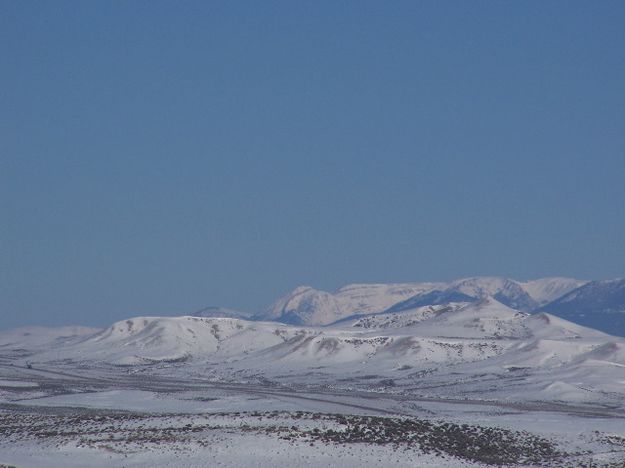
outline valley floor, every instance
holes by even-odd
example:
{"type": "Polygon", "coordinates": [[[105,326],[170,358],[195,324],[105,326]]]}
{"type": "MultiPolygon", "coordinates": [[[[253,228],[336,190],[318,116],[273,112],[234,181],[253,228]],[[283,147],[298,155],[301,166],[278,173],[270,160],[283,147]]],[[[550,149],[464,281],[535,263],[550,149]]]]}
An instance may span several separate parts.
{"type": "Polygon", "coordinates": [[[625,411],[602,404],[569,404],[545,402],[439,398],[406,393],[340,389],[310,383],[297,387],[258,382],[216,382],[159,376],[47,368],[30,368],[5,362],[0,365],[0,464],[28,467],[69,467],[124,466],[128,467],[187,466],[271,467],[276,466],[502,466],[625,466],[625,411]]]}

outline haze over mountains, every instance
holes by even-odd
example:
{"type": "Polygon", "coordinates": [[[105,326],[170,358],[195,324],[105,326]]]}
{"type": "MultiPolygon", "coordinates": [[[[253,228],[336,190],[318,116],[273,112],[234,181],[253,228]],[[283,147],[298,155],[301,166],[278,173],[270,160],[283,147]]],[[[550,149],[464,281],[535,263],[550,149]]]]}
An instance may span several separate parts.
{"type": "Polygon", "coordinates": [[[449,283],[356,284],[345,286],[333,293],[317,290],[303,285],[278,300],[264,312],[256,315],[253,319],[278,321],[284,323],[313,326],[329,325],[356,315],[399,312],[419,307],[458,303],[478,302],[490,297],[515,310],[531,313],[538,312],[549,312],[572,321],[613,334],[625,335],[625,280],[588,281],[557,277],[523,282],[501,277],[477,277],[457,280],[449,283]]]}

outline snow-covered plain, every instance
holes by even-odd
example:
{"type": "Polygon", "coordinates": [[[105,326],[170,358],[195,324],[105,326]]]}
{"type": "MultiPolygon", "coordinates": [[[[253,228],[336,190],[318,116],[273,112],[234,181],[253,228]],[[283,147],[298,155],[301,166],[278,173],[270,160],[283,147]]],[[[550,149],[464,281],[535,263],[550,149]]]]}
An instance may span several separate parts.
{"type": "MultiPolygon", "coordinates": [[[[535,284],[520,292],[516,283],[465,280],[450,286],[455,294],[436,296],[460,298],[474,293],[479,299],[390,310],[388,303],[379,302],[365,314],[348,314],[332,326],[309,326],[223,317],[134,317],[97,331],[77,328],[22,330],[0,333],[0,462],[28,466],[341,466],[455,466],[520,465],[576,466],[584,463],[625,463],[625,340],[543,313],[531,315],[503,304],[501,290],[508,291],[505,301],[522,303],[527,296],[541,304],[563,281],[540,286],[535,284]]],[[[420,286],[395,285],[391,289],[394,301],[407,301],[420,286]]],[[[349,294],[366,298],[368,293],[355,285],[349,294]]]]}

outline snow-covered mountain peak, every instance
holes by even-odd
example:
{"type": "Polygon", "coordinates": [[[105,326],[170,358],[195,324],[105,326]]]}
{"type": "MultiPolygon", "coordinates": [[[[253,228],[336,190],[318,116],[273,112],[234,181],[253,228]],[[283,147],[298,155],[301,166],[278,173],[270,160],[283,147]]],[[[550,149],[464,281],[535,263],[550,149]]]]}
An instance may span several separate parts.
{"type": "Polygon", "coordinates": [[[397,312],[423,306],[444,304],[452,302],[476,302],[490,297],[505,305],[519,310],[528,311],[536,307],[537,303],[516,281],[510,279],[498,277],[475,277],[457,280],[437,288],[425,291],[395,305],[388,309],[389,312],[397,312]]]}
{"type": "Polygon", "coordinates": [[[589,282],[572,278],[560,277],[551,277],[523,282],[519,283],[522,288],[536,301],[539,306],[546,304],[563,296],[571,291],[580,287],[589,282]]]}
{"type": "Polygon", "coordinates": [[[306,286],[300,286],[274,303],[266,312],[255,317],[261,320],[274,320],[286,323],[316,326],[330,324],[355,314],[368,314],[380,312],[405,299],[421,292],[426,291],[434,287],[438,283],[401,283],[399,284],[352,284],[342,287],[334,293],[319,290],[306,286]]]}
{"type": "Polygon", "coordinates": [[[312,325],[330,323],[342,318],[340,307],[336,298],[330,293],[324,291],[320,291],[307,286],[300,286],[290,293],[284,296],[274,303],[265,313],[255,317],[261,320],[276,320],[284,323],[297,324],[310,324],[312,325]]]}
{"type": "Polygon", "coordinates": [[[531,311],[584,284],[584,281],[568,278],[548,278],[524,282],[502,277],[469,277],[447,283],[435,282],[418,283],[366,284],[359,283],[346,285],[332,293],[315,289],[309,286],[300,286],[274,303],[268,310],[254,318],[264,320],[272,320],[288,323],[314,326],[331,324],[351,317],[386,312],[393,313],[425,306],[464,302],[474,302],[490,297],[507,306],[522,311],[531,311]]]}
{"type": "Polygon", "coordinates": [[[501,303],[519,310],[531,310],[537,305],[533,298],[515,281],[507,278],[499,277],[475,277],[453,281],[449,287],[450,290],[456,291],[478,299],[484,298],[490,296],[497,299],[501,303]]]}

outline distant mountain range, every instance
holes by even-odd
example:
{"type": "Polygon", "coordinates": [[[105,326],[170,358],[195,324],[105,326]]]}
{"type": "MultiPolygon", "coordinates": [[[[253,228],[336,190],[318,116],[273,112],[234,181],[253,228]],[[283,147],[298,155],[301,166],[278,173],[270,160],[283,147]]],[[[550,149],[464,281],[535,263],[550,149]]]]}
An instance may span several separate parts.
{"type": "Polygon", "coordinates": [[[199,317],[203,317],[207,318],[212,317],[224,317],[248,320],[252,317],[253,313],[246,312],[224,307],[214,306],[208,306],[194,312],[189,316],[199,317]]]}
{"type": "Polygon", "coordinates": [[[99,330],[80,327],[46,328],[32,327],[0,332],[0,366],[12,372],[11,366],[22,370],[61,369],[60,375],[75,377],[75,370],[94,373],[115,381],[116,376],[136,373],[162,375],[190,381],[199,377],[218,382],[241,382],[268,385],[322,385],[342,389],[417,388],[431,396],[456,398],[472,395],[497,399],[582,402],[621,405],[625,401],[621,386],[625,378],[625,339],[613,335],[625,335],[625,280],[587,282],[568,278],[550,278],[526,282],[497,277],[477,277],[443,283],[368,284],[349,285],[331,293],[301,286],[262,313],[254,316],[230,309],[209,306],[193,315],[166,317],[131,317],[99,330]]]}
{"type": "Polygon", "coordinates": [[[358,317],[374,314],[395,313],[412,310],[419,307],[478,302],[488,298],[492,298],[512,309],[528,313],[547,312],[574,322],[612,334],[625,336],[625,279],[598,281],[585,281],[576,279],[556,277],[523,282],[501,277],[475,277],[457,280],[449,283],[354,284],[343,287],[333,293],[322,291],[306,286],[301,286],[278,300],[264,312],[253,316],[254,320],[282,322],[288,324],[310,326],[324,326],[358,317]]]}
{"type": "MultiPolygon", "coordinates": [[[[75,369],[114,381],[114,376],[138,373],[148,378],[151,373],[191,381],[199,377],[218,382],[242,382],[266,385],[325,385],[344,388],[375,389],[394,387],[423,391],[432,396],[457,398],[468,395],[499,399],[582,402],[588,401],[619,406],[623,402],[622,382],[625,377],[625,340],[570,322],[547,313],[528,314],[511,308],[490,297],[475,301],[418,307],[401,311],[353,315],[332,326],[315,327],[229,318],[183,316],[173,317],[132,317],[100,330],[71,327],[59,329],[21,329],[0,333],[0,365],[25,369],[65,369],[73,379],[75,369]]],[[[491,286],[509,284],[502,281],[472,281],[455,283],[468,298],[473,287],[492,294],[491,286]]],[[[403,296],[392,286],[390,295],[403,296]]],[[[422,297],[434,297],[431,293],[421,292],[422,297]]],[[[349,291],[362,291],[362,286],[349,291]]]]}

